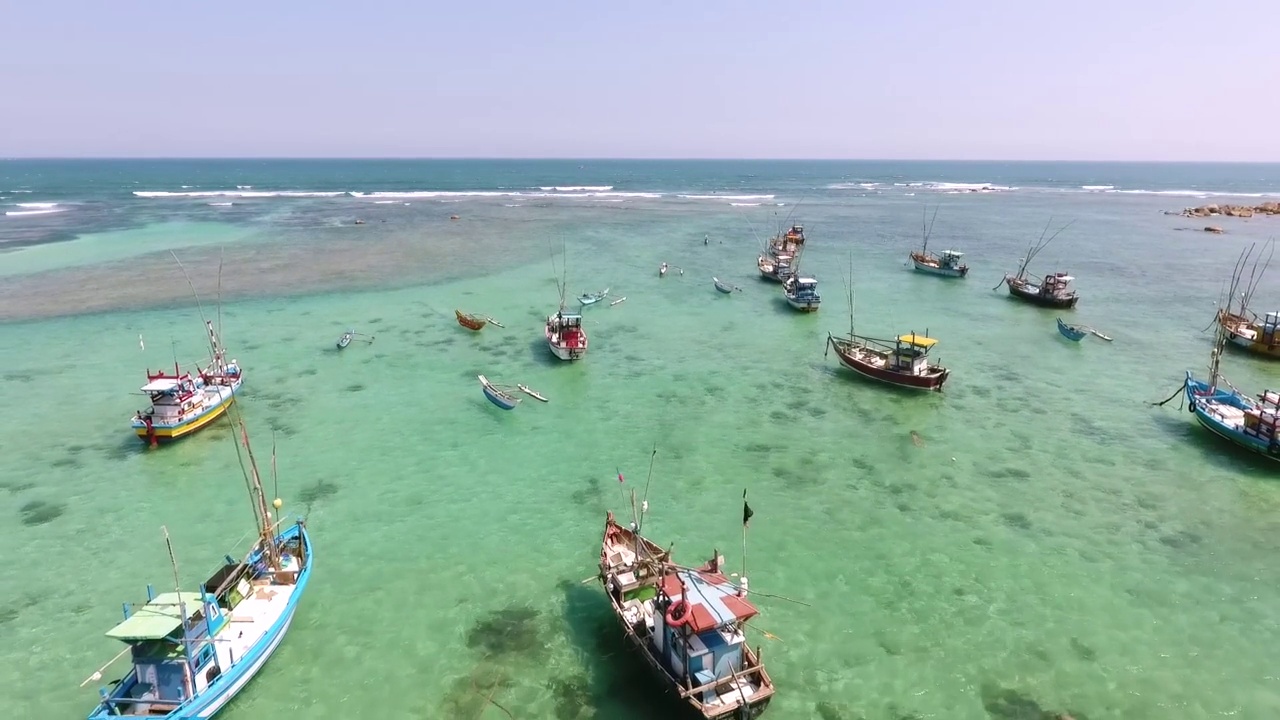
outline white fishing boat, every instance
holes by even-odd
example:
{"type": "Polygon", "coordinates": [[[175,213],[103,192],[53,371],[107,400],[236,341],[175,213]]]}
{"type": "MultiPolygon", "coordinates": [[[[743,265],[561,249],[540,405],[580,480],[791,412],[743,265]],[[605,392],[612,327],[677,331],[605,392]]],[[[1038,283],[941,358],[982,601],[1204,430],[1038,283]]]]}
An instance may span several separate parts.
{"type": "MultiPolygon", "coordinates": [[[[88,720],[127,717],[163,718],[173,720],[212,717],[256,676],[284,639],[310,577],[314,559],[310,540],[302,518],[280,531],[269,507],[282,508],[282,500],[267,502],[242,422],[240,430],[248,457],[250,491],[259,538],[240,561],[226,555],[226,562],[196,589],[159,593],[148,585],[146,604],[125,606],[123,619],[106,634],[128,646],[81,685],[97,681],[120,659],[129,656],[130,666],[115,682],[99,691],[100,699],[88,720]]],[[[171,545],[169,551],[175,582],[179,576],[171,545]]]]}
{"type": "Polygon", "coordinates": [[[821,299],[817,289],[817,281],[813,278],[792,276],[784,282],[784,296],[791,307],[802,312],[817,312],[821,299]]]}
{"type": "Polygon", "coordinates": [[[582,315],[574,313],[567,313],[562,309],[554,315],[548,317],[545,330],[545,336],[550,350],[559,359],[569,361],[578,360],[585,356],[588,346],[588,339],[582,324],[582,315]]]}
{"type": "Polygon", "coordinates": [[[206,321],[213,361],[194,376],[189,372],[183,372],[176,363],[172,375],[163,370],[155,372],[147,371],[148,382],[139,390],[149,397],[151,405],[144,411],[137,411],[130,422],[136,435],[154,446],[161,441],[176,440],[209,425],[228,410],[243,382],[242,372],[235,359],[227,361],[212,322],[206,321]]]}

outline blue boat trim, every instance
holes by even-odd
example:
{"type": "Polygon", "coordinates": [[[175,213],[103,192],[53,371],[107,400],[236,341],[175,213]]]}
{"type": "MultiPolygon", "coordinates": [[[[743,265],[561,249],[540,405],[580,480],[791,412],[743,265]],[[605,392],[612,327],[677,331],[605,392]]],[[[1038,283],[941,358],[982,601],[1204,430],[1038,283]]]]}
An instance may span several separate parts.
{"type": "Polygon", "coordinates": [[[1274,460],[1280,461],[1280,435],[1276,431],[1280,413],[1280,396],[1274,391],[1264,392],[1258,401],[1232,389],[1211,386],[1207,383],[1194,379],[1188,370],[1185,377],[1184,391],[1191,411],[1202,426],[1229,442],[1274,460]]]}

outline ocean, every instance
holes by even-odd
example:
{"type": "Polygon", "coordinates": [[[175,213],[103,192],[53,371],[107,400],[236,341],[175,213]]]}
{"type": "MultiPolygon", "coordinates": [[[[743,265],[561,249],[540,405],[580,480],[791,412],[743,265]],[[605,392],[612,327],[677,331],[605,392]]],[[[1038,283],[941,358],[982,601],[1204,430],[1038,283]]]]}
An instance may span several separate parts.
{"type": "MultiPolygon", "coordinates": [[[[677,709],[628,652],[594,577],[606,511],[628,515],[631,490],[649,499],[646,533],[691,565],[719,550],[735,573],[745,568],[760,613],[751,632],[779,689],[766,718],[1012,720],[1070,711],[1078,718],[1279,717],[1280,492],[1274,464],[1223,446],[1176,401],[1154,408],[1209,362],[1215,307],[1241,251],[1280,233],[1280,217],[1191,219],[1175,215],[1185,206],[1280,199],[1280,165],[783,161],[217,160],[0,160],[0,548],[0,682],[15,717],[74,717],[94,707],[100,682],[77,686],[120,649],[102,634],[120,618],[120,604],[173,584],[161,527],[169,529],[184,587],[200,582],[253,528],[231,431],[223,424],[153,452],[129,432],[147,370],[204,358],[203,317],[215,321],[247,377],[239,406],[260,459],[276,447],[283,514],[307,517],[316,549],[315,572],[288,637],[254,682],[221,714],[229,720],[270,716],[420,718],[667,718],[677,709]],[[859,334],[930,333],[951,376],[943,394],[906,394],[854,377],[824,352],[827,333],[847,333],[852,320],[859,334]],[[818,278],[824,303],[816,315],[794,313],[754,268],[761,240],[794,221],[805,225],[804,273],[818,278]],[[1070,271],[1083,298],[1075,310],[1056,312],[1018,303],[995,286],[1042,234],[1068,225],[1030,265],[1032,273],[1070,271]],[[541,324],[560,304],[559,278],[570,296],[609,287],[611,300],[583,310],[591,351],[579,364],[550,359],[541,324]],[[906,265],[936,210],[929,249],[959,248],[973,270],[965,281],[921,276],[906,265]],[[546,394],[505,414],[483,398],[476,375],[546,394]],[[1057,315],[1115,338],[1068,343],[1054,329],[1057,315]],[[455,323],[453,309],[492,316],[504,325],[472,334],[455,323]],[[348,326],[375,339],[338,351],[333,344],[348,326]],[[744,489],[754,511],[744,546],[740,512],[744,489]],[[728,296],[713,290],[712,275],[743,288],[728,296]]],[[[1228,351],[1222,370],[1244,392],[1280,387],[1280,364],[1228,351]]],[[[1275,271],[1259,284],[1254,310],[1280,310],[1275,271]]]]}

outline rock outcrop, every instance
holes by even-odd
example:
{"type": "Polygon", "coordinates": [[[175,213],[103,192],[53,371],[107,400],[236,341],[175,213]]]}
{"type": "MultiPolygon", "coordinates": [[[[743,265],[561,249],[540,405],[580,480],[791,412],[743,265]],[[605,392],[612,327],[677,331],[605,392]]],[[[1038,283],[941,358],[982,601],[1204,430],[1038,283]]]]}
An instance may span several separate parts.
{"type": "Polygon", "coordinates": [[[1268,201],[1255,206],[1227,204],[1220,205],[1216,204],[1208,204],[1203,206],[1187,208],[1182,211],[1181,215],[1188,217],[1208,217],[1219,216],[1249,218],[1255,215],[1280,215],[1280,202],[1268,201]]]}

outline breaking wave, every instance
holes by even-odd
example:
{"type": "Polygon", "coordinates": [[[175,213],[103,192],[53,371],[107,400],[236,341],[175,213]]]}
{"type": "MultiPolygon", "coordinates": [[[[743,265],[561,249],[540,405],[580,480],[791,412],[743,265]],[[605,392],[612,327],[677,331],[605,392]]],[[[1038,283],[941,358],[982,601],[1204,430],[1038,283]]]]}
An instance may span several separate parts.
{"type": "Polygon", "coordinates": [[[770,194],[764,195],[731,195],[713,194],[709,195],[701,194],[681,194],[676,196],[682,199],[707,200],[736,200],[740,201],[757,200],[767,200],[774,199],[775,195],[770,194]]]}
{"type": "Polygon", "coordinates": [[[66,208],[47,208],[45,209],[23,210],[6,211],[5,216],[30,216],[51,214],[64,212],[66,208]]]}
{"type": "Polygon", "coordinates": [[[542,186],[537,189],[544,191],[577,192],[603,192],[613,190],[613,186],[542,186]]]}

